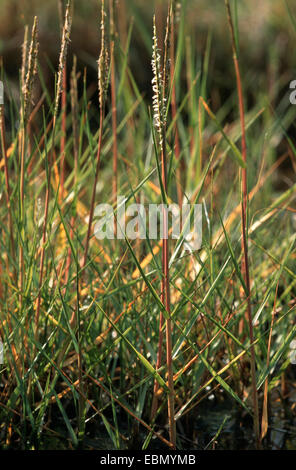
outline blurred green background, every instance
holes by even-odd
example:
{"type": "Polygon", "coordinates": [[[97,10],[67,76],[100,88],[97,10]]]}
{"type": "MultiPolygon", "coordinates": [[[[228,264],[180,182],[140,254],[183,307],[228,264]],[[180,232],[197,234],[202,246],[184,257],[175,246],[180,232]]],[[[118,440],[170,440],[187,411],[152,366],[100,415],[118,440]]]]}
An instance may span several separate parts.
{"type": "MultiPolygon", "coordinates": [[[[284,119],[288,112],[291,117],[292,110],[289,100],[289,83],[296,78],[296,62],[294,48],[296,33],[296,6],[294,0],[234,0],[234,13],[239,29],[240,61],[247,109],[271,106],[284,124],[286,132],[292,140],[296,141],[296,132],[293,118],[284,119]]],[[[204,70],[204,63],[208,59],[206,83],[206,98],[215,112],[222,111],[220,117],[225,123],[234,121],[238,116],[231,113],[237,109],[235,87],[235,80],[230,40],[223,0],[183,0],[180,10],[184,16],[186,43],[190,49],[190,55],[193,59],[193,75],[204,70]],[[224,106],[230,100],[230,105],[224,106]]],[[[39,25],[39,61],[46,85],[54,94],[54,78],[57,68],[60,45],[59,0],[0,0],[1,35],[0,40],[0,55],[3,59],[4,67],[10,90],[16,102],[19,102],[19,71],[21,64],[21,49],[26,23],[31,27],[34,15],[38,15],[39,25]]],[[[151,104],[151,77],[152,18],[155,11],[160,40],[164,33],[168,1],[164,0],[116,0],[117,45],[116,50],[118,54],[125,49],[129,32],[131,31],[130,47],[128,56],[129,66],[139,89],[147,103],[151,104]]],[[[74,0],[74,8],[71,47],[68,65],[71,67],[73,53],[77,55],[80,72],[87,66],[87,85],[92,85],[94,92],[97,85],[97,61],[100,49],[100,0],[74,0]]],[[[179,102],[186,89],[187,50],[183,50],[180,62],[183,84],[177,91],[179,102]]],[[[282,170],[289,180],[288,187],[294,177],[289,166],[282,165],[282,170]]],[[[274,159],[285,149],[276,142],[271,147],[275,148],[274,159]]],[[[108,0],[104,2],[108,7],[108,0]]]]}
{"type": "MultiPolygon", "coordinates": [[[[279,88],[278,93],[282,92],[281,85],[285,87],[295,72],[294,46],[295,42],[295,31],[291,14],[296,15],[296,6],[293,0],[239,0],[236,5],[239,21],[242,67],[249,84],[253,84],[254,98],[260,88],[263,93],[276,82],[279,88]]],[[[31,25],[33,16],[37,14],[39,21],[40,49],[40,59],[46,66],[49,62],[56,65],[59,51],[59,25],[58,0],[0,0],[1,31],[0,36],[0,55],[4,60],[6,73],[13,79],[17,79],[21,58],[21,48],[25,24],[31,25]]],[[[217,101],[225,91],[233,85],[233,71],[230,44],[223,0],[186,0],[186,33],[191,40],[191,45],[196,51],[197,64],[202,62],[208,34],[211,34],[210,72],[208,86],[217,101]]],[[[116,7],[119,36],[122,46],[124,46],[130,24],[135,18],[131,44],[130,65],[137,78],[140,89],[145,90],[150,86],[150,67],[152,16],[156,10],[159,26],[165,21],[167,0],[119,0],[116,7]]],[[[72,49],[81,63],[96,72],[96,60],[99,54],[99,24],[100,8],[98,0],[75,0],[72,39],[72,49]]],[[[251,90],[249,98],[253,99],[251,90]]]]}

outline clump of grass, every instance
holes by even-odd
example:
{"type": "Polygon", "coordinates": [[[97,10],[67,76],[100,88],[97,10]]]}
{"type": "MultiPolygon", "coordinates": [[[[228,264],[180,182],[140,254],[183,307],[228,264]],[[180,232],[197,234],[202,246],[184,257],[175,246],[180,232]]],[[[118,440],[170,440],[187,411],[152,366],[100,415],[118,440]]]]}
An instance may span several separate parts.
{"type": "Polygon", "coordinates": [[[266,448],[272,445],[271,420],[277,403],[272,394],[292,394],[293,381],[288,349],[296,333],[293,317],[296,308],[295,247],[295,164],[284,181],[278,170],[289,158],[294,162],[296,151],[289,130],[296,112],[272,96],[273,110],[265,106],[270,97],[264,91],[244,110],[242,89],[253,97],[249,77],[241,75],[242,59],[236,51],[238,25],[228,10],[236,72],[232,86],[228,75],[227,91],[209,87],[216,64],[212,50],[218,45],[210,34],[201,57],[196,47],[201,35],[192,31],[186,6],[168,5],[166,25],[160,2],[153,23],[153,40],[138,3],[119,3],[135,16],[128,26],[117,14],[117,4],[110,0],[109,7],[101,2],[101,48],[98,64],[98,83],[91,83],[86,66],[81,73],[82,56],[74,59],[71,74],[68,50],[72,20],[71,1],[63,13],[63,2],[58,2],[64,18],[57,79],[52,91],[46,87],[41,66],[37,64],[37,19],[30,38],[26,27],[20,74],[20,106],[16,103],[3,67],[1,73],[6,95],[5,106],[0,107],[1,150],[0,175],[4,202],[0,207],[0,335],[5,347],[5,364],[1,365],[0,412],[0,445],[4,448],[37,449],[57,448],[111,449],[199,448],[252,448],[258,445],[258,423],[262,420],[261,445],[266,448]],[[162,203],[164,212],[170,202],[202,203],[204,212],[202,247],[199,251],[187,250],[183,238],[166,240],[98,240],[93,234],[97,201],[113,205],[120,187],[128,209],[133,202],[162,203]],[[137,33],[152,58],[153,95],[143,93],[138,71],[133,67],[137,33]],[[287,185],[275,192],[272,180],[278,172],[278,181],[287,185]],[[34,82],[38,77],[41,91],[35,102],[34,82]],[[124,48],[117,39],[117,29],[124,38],[124,48]],[[254,418],[254,429],[248,424],[248,416],[254,418]],[[211,430],[212,412],[217,418],[211,430]],[[68,68],[67,87],[65,81],[66,63],[68,68]],[[69,111],[61,104],[69,102],[69,111]],[[243,439],[234,432],[239,428],[243,439]]]}

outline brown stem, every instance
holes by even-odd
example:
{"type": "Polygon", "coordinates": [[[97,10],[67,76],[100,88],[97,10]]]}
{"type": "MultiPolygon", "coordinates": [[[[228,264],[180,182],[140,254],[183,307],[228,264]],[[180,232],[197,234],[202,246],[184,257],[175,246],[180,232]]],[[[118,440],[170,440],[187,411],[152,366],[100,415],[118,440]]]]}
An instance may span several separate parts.
{"type": "Polygon", "coordinates": [[[77,265],[77,281],[76,286],[77,304],[76,308],[77,324],[78,325],[77,332],[78,354],[77,360],[78,372],[78,388],[79,392],[78,409],[78,446],[81,447],[83,446],[83,442],[85,430],[85,409],[84,388],[83,383],[82,360],[81,335],[80,309],[79,304],[80,306],[79,282],[78,267],[77,265]]]}
{"type": "MultiPolygon", "coordinates": [[[[241,268],[247,291],[247,316],[249,327],[249,334],[251,346],[250,348],[251,356],[251,371],[252,389],[254,413],[254,430],[256,438],[256,443],[258,449],[260,445],[258,394],[256,384],[256,363],[254,343],[254,337],[252,316],[251,299],[250,279],[249,270],[249,261],[247,239],[247,221],[248,199],[247,176],[247,166],[241,170],[242,190],[241,216],[242,228],[242,244],[243,260],[241,268]]],[[[247,163],[247,151],[245,125],[245,115],[241,76],[236,46],[234,30],[229,0],[225,0],[229,25],[231,36],[233,56],[236,78],[239,104],[239,108],[242,137],[242,156],[245,163],[247,163]]]]}
{"type": "MultiPolygon", "coordinates": [[[[73,140],[74,162],[74,198],[75,205],[74,209],[75,211],[71,217],[70,226],[70,237],[72,241],[74,236],[74,232],[75,216],[77,211],[76,206],[78,174],[79,143],[78,126],[78,103],[77,80],[77,73],[76,69],[77,65],[77,59],[74,55],[73,67],[71,77],[71,104],[72,124],[73,140]]],[[[71,263],[72,250],[70,246],[68,252],[67,260],[65,270],[65,291],[69,278],[69,274],[71,263]]]]}
{"type": "MultiPolygon", "coordinates": [[[[174,409],[175,405],[174,394],[173,366],[172,355],[172,330],[170,296],[169,254],[168,227],[168,214],[165,200],[162,207],[163,228],[162,253],[162,289],[161,296],[166,312],[166,360],[168,380],[168,415],[169,435],[173,448],[176,448],[176,424],[174,414],[174,409]]],[[[169,62],[169,50],[170,30],[172,15],[172,7],[170,2],[168,10],[167,24],[164,45],[163,67],[161,72],[162,78],[162,85],[158,84],[160,96],[157,98],[166,104],[167,81],[167,77],[169,62]]],[[[168,186],[167,183],[167,166],[166,143],[166,127],[165,120],[161,121],[161,116],[159,116],[160,126],[160,139],[161,161],[162,174],[161,175],[162,185],[164,189],[165,195],[167,195],[168,186]]],[[[158,361],[161,361],[162,343],[162,326],[163,318],[161,311],[160,318],[160,332],[158,350],[158,361]]],[[[155,391],[152,406],[152,414],[157,407],[157,385],[153,390],[155,391]]],[[[155,60],[156,74],[156,80],[158,80],[157,60],[155,60]]],[[[157,37],[155,41],[157,45],[157,37]]]]}
{"type": "MultiPolygon", "coordinates": [[[[24,179],[25,157],[26,136],[25,129],[25,123],[23,123],[20,136],[20,201],[21,207],[20,211],[21,217],[21,230],[20,232],[22,237],[24,233],[24,179]]],[[[24,280],[24,262],[23,245],[22,240],[19,246],[19,264],[20,278],[19,282],[20,298],[20,309],[22,306],[22,292],[24,280]]]]}
{"type": "MultiPolygon", "coordinates": [[[[110,46],[111,58],[111,94],[112,116],[112,123],[113,145],[113,181],[112,186],[113,200],[116,201],[117,195],[118,173],[118,160],[117,137],[117,114],[116,91],[116,79],[115,60],[114,53],[115,43],[114,38],[115,34],[114,13],[114,1],[110,0],[109,4],[110,6],[110,26],[111,42],[110,46]]],[[[116,238],[117,225],[114,220],[114,232],[116,238]]]]}
{"type": "Polygon", "coordinates": [[[180,159],[180,147],[179,134],[177,120],[177,110],[176,93],[176,89],[174,77],[175,69],[175,39],[174,16],[172,19],[170,45],[170,71],[172,87],[171,107],[172,111],[172,118],[173,122],[175,122],[174,126],[175,142],[175,154],[178,165],[176,170],[177,182],[177,189],[178,203],[181,208],[182,204],[183,198],[181,182],[180,159]]]}
{"type": "MultiPolygon", "coordinates": [[[[168,224],[167,210],[163,207],[163,225],[164,237],[162,249],[162,264],[163,268],[162,291],[162,296],[168,317],[166,320],[166,356],[168,379],[168,386],[169,390],[168,399],[168,411],[169,429],[170,439],[175,449],[176,445],[176,425],[174,417],[174,386],[173,375],[172,352],[172,324],[170,316],[171,315],[170,296],[170,287],[169,264],[169,253],[168,224]]],[[[167,193],[167,162],[165,146],[165,139],[163,139],[162,160],[162,180],[165,193],[167,193]]]]}
{"type": "Polygon", "coordinates": [[[61,200],[63,200],[64,194],[65,167],[65,155],[66,135],[66,131],[67,109],[66,111],[67,103],[67,79],[66,64],[65,62],[63,73],[62,95],[61,100],[61,105],[62,121],[61,125],[62,129],[60,145],[61,158],[60,165],[60,192],[61,200]]]}
{"type": "MultiPolygon", "coordinates": [[[[159,324],[159,328],[158,347],[157,353],[156,370],[157,370],[161,367],[162,361],[163,339],[163,331],[164,319],[163,312],[160,312],[159,324]]],[[[158,406],[158,399],[159,383],[155,380],[154,386],[152,403],[151,410],[151,420],[154,420],[155,418],[158,406]]],[[[164,305],[164,299],[163,295],[164,289],[162,284],[161,296],[161,300],[164,305]]]]}
{"type": "Polygon", "coordinates": [[[88,251],[92,225],[94,212],[95,204],[96,189],[99,171],[100,164],[100,160],[102,144],[103,125],[104,117],[104,107],[100,107],[100,122],[99,137],[97,155],[97,159],[95,175],[93,186],[91,203],[87,234],[86,239],[84,254],[82,264],[82,268],[85,268],[87,261],[88,251]]]}
{"type": "Polygon", "coordinates": [[[43,276],[45,253],[46,235],[47,225],[49,206],[50,195],[51,173],[52,164],[54,160],[54,146],[56,123],[56,116],[54,116],[53,122],[52,145],[51,150],[51,154],[50,158],[48,162],[48,177],[47,182],[45,202],[44,221],[43,228],[42,241],[40,261],[39,284],[39,290],[36,304],[35,323],[35,338],[38,339],[38,330],[40,313],[41,299],[41,290],[43,282],[43,276]]]}
{"type": "MultiPolygon", "coordinates": [[[[264,383],[264,395],[263,410],[261,424],[261,428],[260,443],[262,440],[266,434],[268,430],[268,376],[267,376],[264,383]]],[[[266,368],[269,369],[270,359],[271,346],[272,340],[272,335],[274,326],[276,311],[276,304],[278,295],[279,281],[278,282],[276,288],[275,296],[274,301],[271,323],[268,340],[267,351],[266,368]]]]}

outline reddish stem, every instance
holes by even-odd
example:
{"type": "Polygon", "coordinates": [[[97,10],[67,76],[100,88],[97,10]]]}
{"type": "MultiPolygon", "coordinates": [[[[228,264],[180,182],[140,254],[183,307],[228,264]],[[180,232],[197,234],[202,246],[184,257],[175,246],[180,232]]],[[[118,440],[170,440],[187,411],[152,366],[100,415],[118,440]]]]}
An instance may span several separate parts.
{"type": "MultiPolygon", "coordinates": [[[[242,197],[241,212],[242,234],[242,251],[243,255],[242,270],[243,277],[246,285],[247,293],[247,316],[249,327],[249,336],[251,345],[250,349],[251,357],[251,371],[252,389],[254,413],[254,430],[256,438],[256,444],[258,449],[260,445],[259,417],[258,396],[256,382],[256,361],[254,343],[253,321],[252,317],[251,298],[249,267],[248,247],[247,242],[247,221],[248,199],[247,174],[247,165],[241,170],[242,180],[242,197]]],[[[245,125],[245,116],[242,83],[238,58],[237,54],[234,30],[229,1],[225,0],[231,36],[233,56],[236,77],[239,105],[239,109],[242,137],[242,157],[246,165],[247,163],[247,151],[245,125]]]]}

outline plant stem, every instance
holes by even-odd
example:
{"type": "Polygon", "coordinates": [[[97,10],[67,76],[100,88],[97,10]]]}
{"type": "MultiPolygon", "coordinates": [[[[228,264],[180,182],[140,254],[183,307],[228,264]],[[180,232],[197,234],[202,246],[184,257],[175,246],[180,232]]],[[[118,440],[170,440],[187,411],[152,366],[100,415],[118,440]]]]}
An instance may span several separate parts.
{"type": "MultiPolygon", "coordinates": [[[[78,177],[78,170],[79,148],[78,120],[78,113],[79,109],[78,102],[77,79],[77,59],[74,55],[73,63],[73,67],[71,75],[71,85],[70,87],[71,101],[72,129],[73,137],[74,167],[74,182],[73,186],[74,192],[73,211],[70,223],[70,237],[73,242],[74,235],[74,228],[76,217],[77,209],[77,205],[78,177]]],[[[71,247],[69,247],[67,260],[65,270],[65,290],[69,279],[69,275],[71,263],[72,254],[71,247]]]]}
{"type": "Polygon", "coordinates": [[[108,54],[105,45],[105,5],[104,0],[101,0],[101,50],[98,62],[98,77],[99,99],[100,112],[99,127],[99,134],[95,175],[93,186],[90,210],[84,254],[82,262],[82,269],[86,267],[92,225],[95,205],[96,189],[99,171],[102,142],[105,106],[105,98],[107,90],[108,78],[108,54]]]}
{"type": "Polygon", "coordinates": [[[100,107],[100,120],[99,135],[97,155],[96,162],[96,168],[94,180],[93,185],[92,195],[90,209],[90,213],[89,217],[87,234],[86,239],[84,254],[82,264],[82,268],[85,268],[87,261],[89,245],[90,238],[95,206],[96,189],[98,177],[100,164],[100,160],[102,144],[103,125],[104,117],[104,107],[100,107]]]}
{"type": "MultiPolygon", "coordinates": [[[[169,256],[168,223],[167,210],[163,206],[164,236],[162,251],[162,266],[163,270],[162,289],[162,297],[168,317],[166,320],[166,356],[168,379],[169,394],[168,395],[168,411],[169,429],[170,439],[175,449],[176,445],[176,425],[174,417],[174,386],[173,375],[172,352],[172,324],[170,316],[171,315],[170,294],[169,256]]],[[[164,140],[162,155],[162,173],[163,187],[167,195],[167,163],[165,147],[165,142],[164,140]]]]}
{"type": "MultiPolygon", "coordinates": [[[[247,315],[249,327],[249,334],[251,346],[250,348],[251,356],[251,371],[252,389],[254,413],[254,429],[256,440],[256,445],[259,449],[260,444],[258,394],[256,384],[256,363],[254,343],[253,321],[252,317],[251,298],[248,249],[247,238],[247,219],[248,201],[247,172],[247,166],[241,170],[242,191],[241,212],[242,234],[242,245],[243,259],[241,268],[247,291],[247,315]]],[[[245,125],[245,115],[241,76],[237,51],[233,24],[229,0],[225,0],[228,20],[231,36],[233,56],[236,77],[241,127],[242,137],[242,156],[245,163],[247,163],[247,151],[245,125]]]]}
{"type": "Polygon", "coordinates": [[[170,70],[172,89],[171,105],[172,115],[172,120],[176,123],[174,124],[175,142],[175,153],[178,164],[176,171],[177,181],[177,189],[178,203],[181,208],[183,199],[181,180],[180,161],[180,148],[179,133],[177,119],[177,108],[176,95],[175,76],[174,78],[175,70],[175,31],[174,16],[172,16],[171,30],[170,39],[170,70]]]}
{"type": "Polygon", "coordinates": [[[54,148],[55,140],[56,120],[56,116],[54,116],[53,123],[52,139],[51,154],[50,158],[48,162],[47,177],[47,181],[45,201],[44,218],[42,240],[41,253],[40,257],[39,280],[39,288],[36,306],[35,321],[35,338],[38,339],[38,330],[40,313],[41,299],[41,290],[43,282],[44,261],[45,257],[46,232],[47,228],[47,224],[49,208],[50,195],[51,173],[52,163],[54,160],[54,148]]]}
{"type": "Polygon", "coordinates": [[[67,105],[67,66],[65,62],[63,73],[62,93],[61,102],[62,121],[61,128],[62,126],[61,133],[60,150],[61,154],[60,169],[60,200],[62,201],[64,197],[64,191],[65,169],[65,155],[66,135],[67,105]]]}
{"type": "Polygon", "coordinates": [[[24,232],[24,178],[25,156],[25,144],[26,140],[25,129],[25,124],[24,122],[21,130],[20,141],[20,219],[21,227],[20,234],[22,239],[20,243],[19,250],[19,263],[20,279],[19,283],[20,297],[20,310],[22,307],[22,293],[24,277],[24,256],[23,252],[24,232]]]}
{"type": "MultiPolygon", "coordinates": [[[[10,235],[10,242],[13,260],[15,261],[15,246],[13,234],[13,226],[11,206],[11,200],[10,202],[11,194],[8,166],[7,151],[6,140],[5,123],[4,110],[4,106],[0,104],[0,122],[1,142],[1,146],[4,163],[5,182],[6,190],[6,200],[8,211],[8,220],[10,235]]],[[[14,280],[16,281],[17,278],[16,267],[14,267],[14,280]]]]}
{"type": "MultiPolygon", "coordinates": [[[[152,79],[154,93],[153,100],[153,106],[155,122],[155,126],[159,137],[159,145],[161,157],[161,169],[160,182],[164,190],[162,209],[163,231],[162,238],[162,267],[161,298],[166,311],[166,359],[168,382],[168,417],[169,435],[173,448],[176,448],[176,426],[174,414],[174,387],[173,372],[172,349],[172,330],[171,313],[170,290],[169,255],[168,226],[167,195],[168,188],[167,179],[166,129],[166,119],[165,112],[168,95],[167,94],[169,71],[169,52],[171,33],[172,7],[170,2],[168,9],[166,31],[164,43],[163,63],[161,67],[161,60],[158,48],[158,42],[155,15],[153,23],[153,50],[152,59],[153,81],[152,79]]],[[[160,311],[160,321],[158,351],[157,361],[159,366],[161,361],[162,345],[162,338],[163,313],[160,311]]],[[[157,408],[157,394],[158,388],[155,384],[152,406],[152,415],[153,419],[157,408]]]]}
{"type": "MultiPolygon", "coordinates": [[[[118,187],[117,189],[118,181],[118,160],[117,137],[117,113],[116,90],[116,78],[115,59],[114,55],[115,41],[115,34],[114,11],[114,0],[109,0],[110,12],[110,32],[111,38],[110,47],[111,61],[110,59],[111,75],[111,95],[112,117],[112,124],[113,146],[113,178],[112,191],[113,201],[115,202],[117,197],[118,187]]],[[[117,224],[114,220],[114,233],[116,239],[117,229],[117,224]]]]}
{"type": "Polygon", "coordinates": [[[76,289],[77,303],[76,307],[77,325],[77,332],[78,354],[77,362],[78,370],[78,387],[79,391],[78,408],[78,447],[82,449],[84,440],[85,430],[85,403],[83,382],[82,363],[81,333],[80,310],[80,300],[79,277],[79,263],[77,263],[76,268],[76,289]]]}

